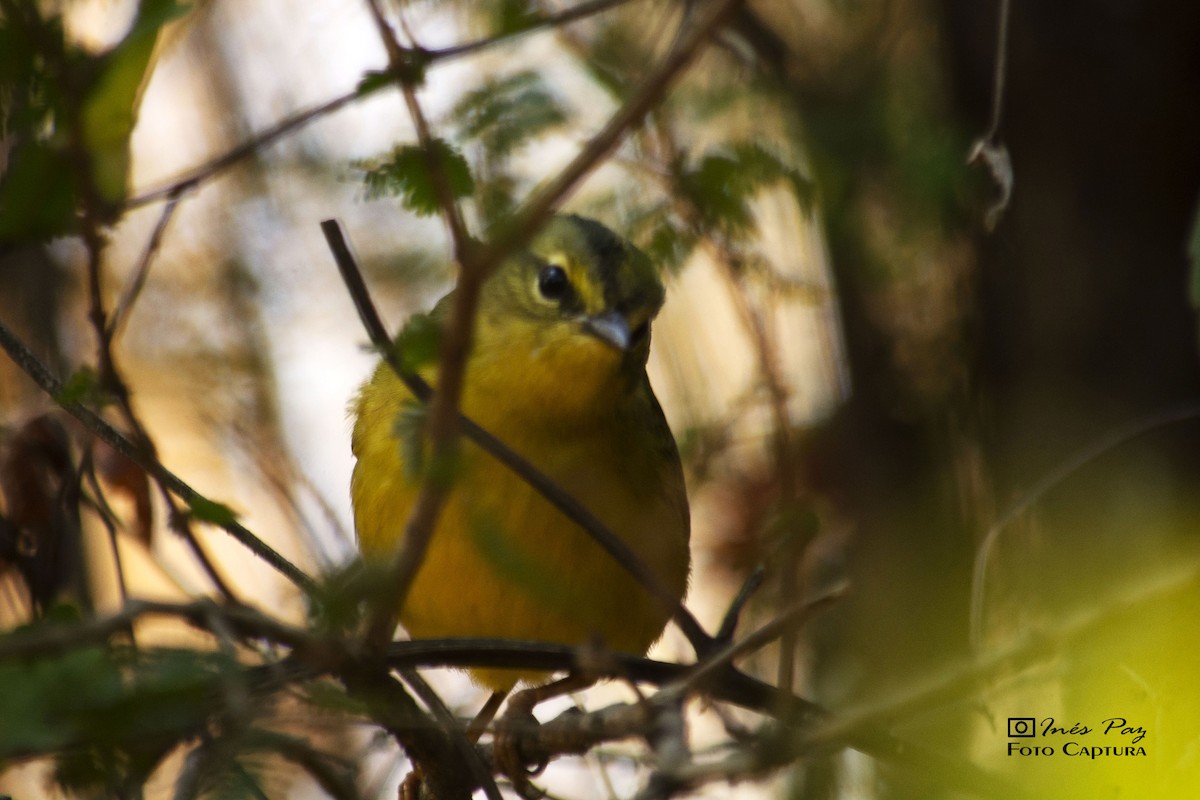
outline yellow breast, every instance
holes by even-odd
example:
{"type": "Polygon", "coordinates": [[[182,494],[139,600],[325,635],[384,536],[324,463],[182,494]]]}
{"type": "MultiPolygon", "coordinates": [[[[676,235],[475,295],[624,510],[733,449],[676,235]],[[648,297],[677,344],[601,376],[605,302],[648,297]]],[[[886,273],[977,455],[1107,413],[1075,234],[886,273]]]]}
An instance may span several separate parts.
{"type": "MultiPolygon", "coordinates": [[[[462,467],[438,523],[432,542],[400,618],[413,637],[490,636],[579,645],[598,639],[612,650],[642,654],[660,634],[668,618],[661,606],[588,535],[499,462],[469,442],[464,442],[462,467]]],[[[614,379],[615,354],[603,344],[572,342],[573,351],[522,346],[533,362],[522,364],[512,354],[476,353],[467,370],[462,411],[503,440],[583,504],[632,549],[678,597],[685,592],[688,569],[688,521],[686,497],[672,442],[643,374],[633,387],[614,379]],[[599,359],[614,359],[608,368],[599,359]]],[[[400,381],[384,365],[364,388],[356,404],[355,449],[357,461],[351,486],[357,533],[366,558],[387,558],[396,551],[419,485],[406,471],[394,420],[410,398],[400,381]]],[[[471,673],[481,683],[499,691],[540,675],[490,669],[471,673]]]]}

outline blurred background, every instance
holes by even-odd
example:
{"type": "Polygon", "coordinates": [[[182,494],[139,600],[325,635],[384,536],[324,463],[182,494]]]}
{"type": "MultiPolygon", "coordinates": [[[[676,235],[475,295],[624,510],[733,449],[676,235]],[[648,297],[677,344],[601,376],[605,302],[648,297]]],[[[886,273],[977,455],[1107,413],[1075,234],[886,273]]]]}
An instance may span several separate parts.
{"type": "MultiPolygon", "coordinates": [[[[741,625],[747,633],[799,598],[845,590],[833,607],[746,666],[835,710],[881,715],[891,731],[1056,796],[1184,797],[1200,778],[1200,700],[1191,653],[1200,632],[1200,375],[1188,253],[1200,251],[1200,7],[1174,1],[1016,4],[1010,10],[999,122],[990,141],[1011,156],[1012,199],[968,153],[993,124],[1002,4],[908,0],[746,2],[647,118],[563,205],[625,233],[663,265],[669,298],[655,330],[650,374],[684,455],[692,506],[694,570],[688,604],[711,630],[755,566],[768,576],[741,625]],[[1054,718],[1066,726],[1120,717],[1147,729],[1146,758],[1018,758],[1008,755],[1007,717],[1054,718]],[[945,687],[889,716],[891,705],[941,680],[945,687]],[[961,666],[999,659],[960,681],[961,666]]],[[[329,575],[352,559],[348,402],[375,360],[317,225],[329,217],[342,221],[389,326],[427,308],[453,284],[447,235],[436,216],[418,214],[393,171],[415,135],[399,91],[355,89],[388,61],[365,1],[207,0],[172,18],[171,2],[0,3],[6,26],[0,192],[0,318],[62,379],[101,371],[89,311],[97,295],[117,318],[111,349],[136,414],[164,464],[313,576],[329,575]],[[124,85],[127,125],[108,154],[123,170],[89,223],[106,241],[88,241],[69,211],[88,179],[59,185],[28,154],[69,152],[65,109],[89,99],[53,83],[70,70],[22,73],[19,42],[42,48],[52,19],[61,19],[63,48],[94,68],[93,86],[124,85]],[[203,166],[302,115],[303,122],[211,171],[203,166]],[[116,54],[140,65],[132,82],[110,78],[116,54]],[[174,200],[163,190],[184,176],[198,179],[174,200]]],[[[475,180],[464,213],[479,233],[568,163],[665,53],[697,4],[653,0],[599,3],[582,19],[515,35],[572,3],[389,3],[386,7],[401,40],[432,51],[500,36],[502,43],[436,58],[418,95],[435,132],[460,151],[475,180]]],[[[179,600],[215,592],[211,575],[166,524],[170,510],[128,464],[91,442],[10,360],[0,358],[0,486],[5,490],[0,615],[8,629],[64,596],[99,612],[116,610],[126,596],[179,600]],[[118,525],[113,536],[84,503],[77,554],[55,556],[72,579],[48,577],[36,556],[67,520],[28,510],[36,479],[58,491],[89,452],[118,525]]],[[[713,784],[697,794],[810,798],[960,797],[952,781],[844,751],[801,760],[760,780],[713,784]]],[[[297,589],[217,528],[195,527],[215,570],[247,600],[298,624],[307,614],[297,589]]],[[[357,756],[364,796],[392,796],[405,769],[396,751],[357,728],[287,705],[278,724],[357,756]]],[[[632,797],[642,774],[632,746],[554,763],[543,780],[559,797],[632,797]]],[[[0,789],[18,798],[47,792],[53,763],[12,761],[0,789]]],[[[263,761],[269,796],[323,797],[312,779],[263,761]]],[[[727,747],[730,719],[696,709],[694,746],[727,747]]],[[[430,676],[467,717],[483,698],[460,674],[430,676]]],[[[670,629],[654,655],[687,660],[686,642],[670,629]]],[[[147,792],[170,794],[179,756],[155,773],[147,792]]],[[[165,625],[139,633],[139,641],[188,642],[188,634],[165,625]]]]}

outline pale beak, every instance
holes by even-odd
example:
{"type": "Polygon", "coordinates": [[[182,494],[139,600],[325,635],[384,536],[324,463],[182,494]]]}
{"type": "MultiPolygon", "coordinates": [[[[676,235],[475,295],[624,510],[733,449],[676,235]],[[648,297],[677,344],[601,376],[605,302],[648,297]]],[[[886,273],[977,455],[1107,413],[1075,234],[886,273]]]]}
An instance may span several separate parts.
{"type": "Polygon", "coordinates": [[[611,311],[600,315],[586,318],[582,321],[584,330],[621,351],[627,350],[631,340],[631,334],[628,321],[622,314],[616,311],[611,311]]]}

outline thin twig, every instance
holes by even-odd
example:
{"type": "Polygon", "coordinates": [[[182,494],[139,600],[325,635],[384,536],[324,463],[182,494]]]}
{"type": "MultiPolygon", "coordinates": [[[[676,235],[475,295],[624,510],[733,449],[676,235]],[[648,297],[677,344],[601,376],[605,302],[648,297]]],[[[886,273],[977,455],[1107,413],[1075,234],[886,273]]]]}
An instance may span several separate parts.
{"type": "Polygon", "coordinates": [[[440,697],[416,670],[411,668],[399,670],[400,677],[426,706],[443,730],[447,732],[458,755],[458,763],[464,765],[471,771],[473,779],[482,789],[489,800],[503,800],[490,770],[468,737],[465,728],[446,706],[440,697]]]}
{"type": "Polygon", "coordinates": [[[559,12],[542,16],[526,27],[510,32],[444,48],[421,51],[431,63],[443,60],[472,54],[539,30],[553,27],[558,28],[565,25],[628,3],[631,0],[589,0],[559,12]]]}
{"type": "MultiPolygon", "coordinates": [[[[403,69],[412,56],[399,43],[384,16],[377,0],[367,0],[392,68],[403,93],[437,197],[440,211],[451,237],[454,259],[460,268],[449,320],[441,340],[438,367],[438,388],[429,405],[428,433],[432,464],[448,463],[454,457],[459,429],[458,408],[463,385],[464,367],[473,332],[475,310],[484,275],[472,262],[473,247],[440,160],[436,154],[428,123],[416,97],[411,70],[403,69]]],[[[391,638],[409,590],[436,531],[436,523],[450,489],[433,468],[426,475],[406,523],[402,543],[394,558],[389,577],[378,597],[367,630],[367,640],[380,647],[391,638]]]]}
{"type": "MultiPolygon", "coordinates": [[[[740,641],[732,642],[699,663],[680,684],[679,689],[685,692],[690,692],[722,671],[736,660],[760,649],[778,639],[786,637],[803,626],[818,614],[841,600],[848,590],[848,584],[842,584],[816,599],[795,601],[767,623],[740,641]]],[[[791,694],[790,686],[779,686],[779,691],[784,694],[791,694]]]]}
{"type": "Polygon", "coordinates": [[[199,187],[203,182],[296,130],[353,102],[370,96],[387,86],[385,82],[365,84],[325,102],[288,117],[219,156],[186,172],[181,176],[162,186],[149,190],[126,201],[125,210],[134,209],[165,198],[181,196],[199,187]]]}
{"type": "Polygon", "coordinates": [[[998,133],[1001,122],[1007,72],[1008,33],[1010,17],[1011,0],[999,0],[999,8],[996,47],[996,58],[993,73],[993,91],[990,124],[982,138],[987,141],[993,141],[998,133]]]}
{"type": "Polygon", "coordinates": [[[969,149],[967,159],[968,164],[982,163],[987,167],[999,191],[998,196],[985,212],[984,220],[985,228],[989,232],[995,229],[1010,203],[1014,188],[1015,178],[1010,155],[1005,144],[998,139],[1001,122],[1007,70],[1008,31],[1010,16],[1010,0],[999,0],[999,7],[995,64],[993,72],[993,90],[990,122],[987,131],[974,141],[969,149]]]}
{"type": "Polygon", "coordinates": [[[115,576],[122,603],[129,602],[128,588],[118,539],[117,516],[110,506],[96,475],[93,448],[87,447],[80,467],[86,477],[93,494],[92,502],[95,506],[95,512],[108,535],[115,568],[115,576]]]}
{"type": "MultiPolygon", "coordinates": [[[[673,132],[665,119],[656,114],[652,141],[661,161],[655,175],[661,174],[667,185],[675,210],[686,222],[708,251],[726,285],[740,322],[753,346],[760,378],[768,396],[768,408],[772,418],[771,452],[774,480],[779,492],[777,505],[785,510],[798,504],[798,484],[792,446],[792,420],[789,406],[791,390],[781,373],[778,349],[764,322],[762,311],[754,307],[747,285],[745,266],[726,237],[713,237],[701,208],[685,188],[681,170],[684,162],[673,132]]],[[[800,573],[806,543],[797,531],[785,531],[777,571],[779,579],[778,593],[781,605],[790,606],[804,593],[800,573]]],[[[779,649],[776,682],[783,691],[790,691],[795,679],[795,652],[798,645],[798,631],[790,629],[784,633],[779,649]]]]}
{"type": "Polygon", "coordinates": [[[689,31],[683,33],[665,59],[634,91],[625,103],[562,171],[527,200],[479,254],[479,267],[488,272],[505,257],[527,243],[558,206],[599,163],[609,156],[630,130],[640,123],[665,95],[671,84],[690,63],[700,49],[727,20],[742,0],[719,0],[708,5],[706,12],[689,31]]]}
{"type": "Polygon", "coordinates": [[[969,620],[970,642],[976,648],[981,647],[985,631],[986,585],[991,554],[1000,535],[1015,521],[1025,514],[1048,493],[1088,464],[1108,452],[1136,438],[1166,426],[1200,418],[1200,403],[1194,402],[1164,410],[1132,421],[1109,431],[1073,453],[1040,478],[1033,486],[1021,493],[1018,500],[1001,514],[988,530],[978,546],[973,564],[969,620]]]}
{"type": "MultiPolygon", "coordinates": [[[[89,408],[78,402],[62,399],[63,384],[6,325],[0,322],[0,345],[14,362],[20,368],[44,391],[57,401],[59,405],[99,438],[127,457],[159,483],[190,506],[200,504],[212,506],[212,501],[199,493],[170,471],[155,457],[145,452],[89,408]]],[[[309,596],[317,590],[316,582],[288,560],[235,520],[222,520],[211,523],[224,530],[309,596]]]]}
{"type": "Polygon", "coordinates": [[[116,306],[105,330],[105,335],[110,342],[114,340],[127,320],[133,305],[139,297],[149,273],[150,267],[159,250],[165,231],[173,217],[179,202],[181,191],[170,194],[132,277],[116,306]]]}

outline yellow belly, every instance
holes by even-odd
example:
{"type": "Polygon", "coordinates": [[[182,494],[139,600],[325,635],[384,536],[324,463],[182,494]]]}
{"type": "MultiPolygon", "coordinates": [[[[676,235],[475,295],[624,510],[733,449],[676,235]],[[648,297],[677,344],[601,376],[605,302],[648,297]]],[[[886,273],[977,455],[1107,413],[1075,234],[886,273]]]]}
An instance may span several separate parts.
{"type": "MultiPolygon", "coordinates": [[[[669,614],[591,538],[509,470],[469,442],[464,442],[462,467],[438,523],[431,545],[401,612],[401,621],[413,637],[482,636],[533,640],[576,645],[598,640],[611,650],[640,654],[660,635],[669,614]]],[[[528,431],[516,428],[481,405],[473,415],[558,483],[619,535],[677,597],[685,592],[688,568],[686,501],[672,464],[661,463],[633,431],[623,431],[620,417],[572,437],[556,436],[537,426],[528,431]]],[[[397,548],[419,486],[405,471],[393,421],[405,398],[398,380],[377,377],[359,400],[355,469],[352,491],[359,542],[366,558],[390,558],[397,548]]],[[[473,670],[475,680],[496,690],[508,689],[519,680],[538,680],[542,675],[508,670],[473,670]]]]}

